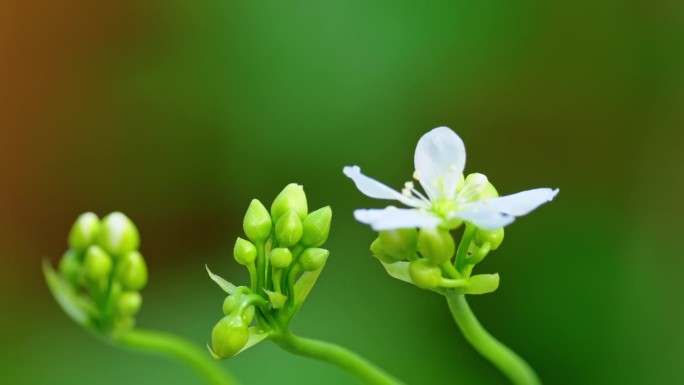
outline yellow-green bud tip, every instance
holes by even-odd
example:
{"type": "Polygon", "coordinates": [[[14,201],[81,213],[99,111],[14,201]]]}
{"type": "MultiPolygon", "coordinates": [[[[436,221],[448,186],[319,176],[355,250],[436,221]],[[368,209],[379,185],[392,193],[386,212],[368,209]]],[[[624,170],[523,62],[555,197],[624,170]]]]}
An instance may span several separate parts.
{"type": "Polygon", "coordinates": [[[70,248],[80,253],[84,252],[91,245],[96,241],[100,228],[100,221],[97,215],[91,212],[87,212],[80,215],[71,228],[68,239],[68,243],[70,248]]]}
{"type": "Polygon", "coordinates": [[[118,212],[113,212],[102,219],[100,232],[98,238],[98,244],[106,251],[114,257],[120,257],[132,251],[137,250],[140,244],[140,236],[138,230],[131,220],[125,214],[118,212]]]}
{"type": "Polygon", "coordinates": [[[279,218],[276,223],[275,230],[275,235],[279,245],[281,246],[288,247],[292,246],[298,243],[302,237],[303,233],[303,225],[298,215],[294,210],[290,210],[279,218]]]}
{"type": "Polygon", "coordinates": [[[244,239],[238,237],[235,244],[234,249],[234,257],[237,262],[242,265],[246,266],[252,264],[256,260],[257,256],[257,251],[255,245],[248,241],[244,239]]]}
{"type": "Polygon", "coordinates": [[[317,270],[322,267],[325,263],[329,255],[329,251],[325,249],[319,248],[310,248],[303,251],[299,257],[299,261],[304,271],[313,271],[317,270]]]}
{"type": "Polygon", "coordinates": [[[254,242],[265,242],[270,236],[272,229],[272,219],[266,207],[257,199],[253,199],[250,204],[243,220],[243,228],[245,233],[250,240],[254,242]]]}
{"type": "Polygon", "coordinates": [[[324,244],[327,240],[330,229],[332,214],[332,210],[328,205],[307,215],[303,222],[303,233],[301,243],[308,247],[318,247],[324,244]]]}
{"type": "Polygon", "coordinates": [[[85,278],[91,282],[99,282],[103,279],[107,279],[112,269],[113,263],[111,258],[103,249],[96,245],[92,245],[87,249],[84,259],[83,265],[85,278]]]}
{"type": "Polygon", "coordinates": [[[300,220],[303,220],[306,216],[308,211],[307,200],[302,186],[294,183],[291,183],[286,186],[278,195],[273,202],[271,208],[271,214],[273,221],[277,223],[278,219],[283,215],[292,210],[296,213],[300,220]]]}
{"type": "Polygon", "coordinates": [[[286,248],[276,248],[271,251],[270,256],[270,261],[271,265],[275,268],[281,269],[289,266],[292,261],[292,254],[290,250],[286,248]]]}
{"type": "Polygon", "coordinates": [[[144,259],[141,253],[137,251],[132,251],[122,257],[117,268],[117,279],[125,290],[129,290],[136,291],[141,289],[146,285],[148,278],[148,270],[144,259]]]}

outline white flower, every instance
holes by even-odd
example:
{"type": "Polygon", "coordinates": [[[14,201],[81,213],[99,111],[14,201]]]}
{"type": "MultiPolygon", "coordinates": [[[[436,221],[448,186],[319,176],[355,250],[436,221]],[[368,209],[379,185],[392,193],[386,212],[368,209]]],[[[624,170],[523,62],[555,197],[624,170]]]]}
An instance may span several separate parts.
{"type": "Polygon", "coordinates": [[[370,225],[376,231],[415,227],[422,228],[440,225],[451,228],[458,226],[463,221],[469,222],[484,230],[494,230],[512,223],[516,217],[525,215],[544,203],[553,200],[559,189],[540,188],[500,197],[484,175],[475,173],[464,179],[463,172],[465,164],[465,147],[460,137],[447,127],[438,127],[422,136],[417,145],[414,158],[415,171],[413,176],[425,190],[425,195],[415,189],[413,182],[407,182],[401,193],[377,181],[362,174],[359,166],[346,166],[343,171],[346,176],[352,179],[360,191],[371,198],[396,200],[412,208],[397,208],[392,206],[382,209],[355,209],[354,216],[358,221],[370,225]]]}

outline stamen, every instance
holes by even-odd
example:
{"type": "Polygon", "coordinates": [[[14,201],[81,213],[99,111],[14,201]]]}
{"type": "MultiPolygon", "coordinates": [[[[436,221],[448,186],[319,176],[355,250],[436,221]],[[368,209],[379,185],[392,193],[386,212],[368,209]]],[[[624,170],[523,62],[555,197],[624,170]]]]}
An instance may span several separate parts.
{"type": "Polygon", "coordinates": [[[421,173],[417,170],[415,170],[412,176],[415,180],[420,180],[421,176],[421,173]]]}
{"type": "Polygon", "coordinates": [[[405,189],[412,190],[414,189],[414,183],[410,181],[409,181],[404,184],[405,189]]]}
{"type": "Polygon", "coordinates": [[[421,192],[414,188],[412,188],[411,191],[420,199],[427,203],[429,203],[430,202],[428,198],[424,196],[421,192]]]}

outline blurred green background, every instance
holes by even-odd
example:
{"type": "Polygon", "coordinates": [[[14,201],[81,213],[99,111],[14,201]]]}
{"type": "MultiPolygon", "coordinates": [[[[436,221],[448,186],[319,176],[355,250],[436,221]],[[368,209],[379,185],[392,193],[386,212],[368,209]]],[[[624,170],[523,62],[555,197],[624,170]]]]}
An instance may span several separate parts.
{"type": "MultiPolygon", "coordinates": [[[[338,342],[362,354],[411,384],[505,384],[505,379],[469,347],[455,327],[442,298],[389,278],[367,250],[374,233],[352,219],[353,208],[383,205],[361,195],[341,172],[343,165],[360,164],[366,173],[399,188],[411,175],[414,146],[421,134],[438,125],[451,126],[465,141],[468,154],[467,172],[485,172],[504,195],[533,187],[560,187],[558,199],[509,227],[505,244],[479,267],[479,272],[500,272],[503,281],[498,292],[469,300],[485,327],[531,362],[546,384],[631,384],[684,382],[681,228],[684,160],[684,2],[670,0],[582,1],[489,0],[485,1],[143,1],[93,2],[82,0],[30,2],[0,1],[0,380],[7,384],[200,384],[193,372],[163,359],[124,352],[101,344],[69,321],[53,301],[42,279],[39,260],[48,257],[55,263],[65,249],[68,229],[79,213],[90,210],[102,215],[114,210],[125,211],[139,226],[151,275],[138,325],[178,333],[204,345],[221,313],[222,292],[205,276],[204,263],[237,282],[247,282],[246,272],[231,259],[232,243],[241,233],[242,214],[253,196],[269,203],[288,181],[304,184],[312,208],[330,204],[334,211],[330,259],[324,274],[293,325],[300,334],[338,342]]],[[[224,364],[247,384],[354,384],[352,379],[335,368],[284,353],[265,342],[224,364]]]]}

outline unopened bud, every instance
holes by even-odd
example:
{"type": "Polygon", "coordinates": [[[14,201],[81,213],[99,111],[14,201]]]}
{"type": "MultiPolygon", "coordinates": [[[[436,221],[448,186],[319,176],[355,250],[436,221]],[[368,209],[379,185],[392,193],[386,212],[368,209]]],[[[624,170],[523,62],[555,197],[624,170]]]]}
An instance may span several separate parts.
{"type": "Polygon", "coordinates": [[[257,256],[257,251],[255,245],[248,241],[239,237],[238,237],[235,244],[233,252],[235,260],[240,264],[244,266],[251,265],[256,260],[257,256]]]}
{"type": "Polygon", "coordinates": [[[471,201],[479,200],[485,198],[495,198],[500,196],[494,186],[490,183],[488,179],[485,175],[478,173],[472,173],[465,178],[465,182],[466,188],[472,189],[474,195],[470,197],[471,201]]]}
{"type": "Polygon", "coordinates": [[[325,249],[319,248],[310,248],[303,251],[300,255],[298,260],[302,267],[304,271],[313,271],[317,270],[322,267],[325,263],[329,255],[329,251],[325,249]]]}
{"type": "Polygon", "coordinates": [[[223,317],[212,329],[212,351],[218,358],[223,359],[231,358],[241,350],[247,343],[249,336],[248,325],[241,316],[236,314],[223,317]]]}
{"type": "Polygon", "coordinates": [[[379,231],[379,237],[382,248],[388,256],[396,260],[404,260],[412,258],[416,253],[418,241],[418,231],[414,228],[408,228],[404,229],[400,229],[383,231],[379,231]]]}
{"type": "Polygon", "coordinates": [[[326,206],[310,213],[306,217],[303,221],[303,233],[301,241],[304,246],[311,247],[318,247],[324,244],[328,237],[331,223],[332,211],[330,207],[326,206]]]}
{"type": "Polygon", "coordinates": [[[84,259],[83,265],[85,278],[91,282],[99,282],[103,279],[107,278],[111,272],[113,263],[111,258],[103,249],[96,245],[92,245],[87,249],[84,259]]]}
{"type": "Polygon", "coordinates": [[[122,257],[117,268],[117,279],[125,290],[137,291],[141,289],[146,285],[148,278],[148,270],[143,256],[137,251],[132,251],[122,257]]]}
{"type": "Polygon", "coordinates": [[[474,240],[476,245],[481,246],[485,243],[490,243],[490,250],[495,250],[499,247],[502,242],[504,238],[504,229],[502,228],[497,229],[489,231],[478,228],[475,234],[474,240]]]}
{"type": "Polygon", "coordinates": [[[418,250],[422,256],[426,258],[435,264],[440,264],[451,259],[455,252],[455,242],[448,230],[437,228],[421,228],[418,237],[418,250]]]}
{"type": "Polygon", "coordinates": [[[77,252],[73,250],[68,250],[61,259],[59,263],[59,271],[62,276],[75,287],[79,286],[81,278],[81,263],[77,252]]]}
{"type": "Polygon", "coordinates": [[[253,199],[250,204],[243,220],[243,228],[245,233],[250,240],[261,243],[266,241],[270,236],[272,229],[272,220],[268,211],[262,203],[258,199],[253,199]]]}
{"type": "Polygon", "coordinates": [[[292,261],[292,254],[290,250],[286,248],[276,248],[271,250],[270,257],[270,261],[271,265],[275,268],[281,269],[289,266],[292,261]]]}
{"type": "Polygon", "coordinates": [[[131,220],[126,216],[119,212],[113,212],[102,219],[98,240],[98,244],[113,257],[120,257],[127,254],[132,251],[137,250],[140,244],[140,238],[138,230],[131,220]]]}
{"type": "Polygon", "coordinates": [[[308,211],[307,200],[302,186],[294,183],[291,183],[286,186],[278,195],[273,202],[271,208],[271,212],[272,220],[277,223],[278,219],[283,215],[290,211],[294,211],[301,221],[304,219],[308,211]]]}
{"type": "Polygon", "coordinates": [[[383,263],[390,264],[398,262],[399,260],[392,258],[383,248],[381,243],[380,238],[376,238],[371,244],[370,249],[373,255],[377,258],[383,263]]]}
{"type": "Polygon", "coordinates": [[[75,222],[72,227],[69,234],[68,241],[70,248],[80,253],[85,252],[89,246],[96,242],[100,227],[100,221],[97,215],[91,212],[86,212],[88,213],[81,214],[75,222]]]}
{"type": "Polygon", "coordinates": [[[142,303],[142,297],[140,293],[136,291],[125,291],[120,294],[117,300],[117,309],[120,315],[125,316],[129,316],[137,314],[141,307],[142,303]]]}
{"type": "Polygon", "coordinates": [[[278,242],[279,246],[289,247],[298,243],[302,236],[303,232],[303,228],[302,223],[295,211],[291,210],[284,214],[277,220],[275,228],[275,235],[278,242]]]}
{"type": "Polygon", "coordinates": [[[442,279],[442,273],[439,267],[427,259],[420,259],[409,262],[409,274],[412,281],[416,286],[426,289],[433,289],[438,287],[442,279]]]}

